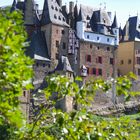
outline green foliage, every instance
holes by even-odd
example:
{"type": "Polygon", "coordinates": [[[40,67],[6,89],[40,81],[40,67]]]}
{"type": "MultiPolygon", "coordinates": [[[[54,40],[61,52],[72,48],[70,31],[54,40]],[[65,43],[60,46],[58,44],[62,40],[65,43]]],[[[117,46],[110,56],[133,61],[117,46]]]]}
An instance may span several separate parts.
{"type": "Polygon", "coordinates": [[[10,13],[6,10],[0,10],[0,139],[10,139],[14,137],[15,137],[15,133],[23,124],[23,118],[19,109],[19,101],[18,97],[22,95],[22,92],[23,88],[30,87],[29,84],[29,79],[30,81],[32,71],[30,67],[31,65],[31,60],[27,57],[25,56],[24,52],[26,45],[26,35],[25,30],[23,26],[22,16],[20,12],[21,11],[10,13]]]}
{"type": "MultiPolygon", "coordinates": [[[[56,140],[60,139],[61,140],[120,140],[139,139],[140,135],[139,131],[140,127],[140,126],[137,120],[124,117],[118,118],[107,118],[99,117],[95,115],[92,114],[92,112],[88,111],[87,102],[87,96],[92,95],[94,95],[95,91],[99,89],[100,86],[100,88],[105,90],[105,87],[110,87],[110,83],[108,82],[104,82],[103,80],[99,80],[91,82],[91,80],[88,84],[84,85],[80,88],[76,83],[71,81],[67,78],[63,76],[58,76],[54,75],[51,77],[47,77],[48,86],[44,92],[48,101],[46,105],[41,105],[40,108],[40,113],[38,113],[37,117],[36,115],[34,120],[27,128],[26,126],[25,132],[23,131],[22,139],[26,139],[43,140],[43,139],[56,140]],[[66,96],[66,95],[73,96],[76,104],[77,102],[80,106],[78,110],[74,110],[68,113],[69,112],[64,112],[60,110],[56,110],[53,105],[62,98],[66,96]],[[54,102],[50,99],[52,95],[52,93],[58,93],[58,98],[55,98],[55,102],[54,102]]],[[[81,79],[76,79],[79,80],[81,79]]]]}

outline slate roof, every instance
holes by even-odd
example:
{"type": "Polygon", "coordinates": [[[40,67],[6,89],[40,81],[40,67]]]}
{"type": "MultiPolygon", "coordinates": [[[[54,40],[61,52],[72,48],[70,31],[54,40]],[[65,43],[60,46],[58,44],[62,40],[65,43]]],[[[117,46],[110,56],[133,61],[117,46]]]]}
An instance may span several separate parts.
{"type": "Polygon", "coordinates": [[[86,23],[85,26],[85,31],[94,32],[92,31],[97,32],[99,32],[97,28],[97,25],[104,25],[108,30],[109,35],[111,32],[110,27],[111,29],[111,20],[108,14],[105,10],[101,10],[100,8],[100,10],[96,8],[94,8],[87,6],[82,5],[81,4],[79,13],[78,17],[78,21],[82,21],[86,23]]]}
{"type": "MultiPolygon", "coordinates": [[[[15,10],[21,10],[24,14],[25,17],[25,13],[27,9],[27,6],[26,8],[27,5],[26,6],[27,1],[28,0],[22,1],[18,1],[17,3],[17,0],[13,0],[13,2],[12,6],[10,10],[10,12],[13,12],[15,10]]],[[[28,6],[32,6],[29,8],[33,8],[32,11],[33,9],[33,14],[31,18],[32,22],[33,26],[34,25],[40,26],[40,16],[39,18],[40,14],[38,10],[35,10],[35,6],[36,2],[35,4],[34,0],[33,0],[30,2],[34,5],[33,6],[29,5],[28,6]]]]}
{"type": "Polygon", "coordinates": [[[51,61],[49,60],[50,58],[48,54],[48,50],[47,46],[44,32],[40,31],[35,31],[32,36],[29,48],[27,48],[27,52],[26,54],[32,58],[38,60],[42,60],[51,61]]]}
{"type": "Polygon", "coordinates": [[[126,35],[127,35],[128,32],[128,38],[129,36],[128,40],[130,41],[134,41],[137,37],[137,39],[140,39],[140,21],[138,17],[139,16],[135,16],[133,17],[129,17],[129,18],[123,30],[124,37],[126,35]]]}
{"type": "Polygon", "coordinates": [[[118,26],[116,15],[117,14],[115,14],[113,22],[111,27],[113,28],[117,28],[118,26]]]}
{"type": "Polygon", "coordinates": [[[45,24],[53,23],[59,25],[66,26],[70,26],[66,23],[66,19],[62,13],[62,9],[61,8],[58,4],[56,0],[45,0],[44,5],[42,17],[41,22],[42,25],[47,25],[45,24]]]}
{"type": "Polygon", "coordinates": [[[73,72],[72,68],[71,67],[70,63],[67,57],[65,56],[61,56],[61,58],[60,58],[57,66],[55,70],[56,71],[66,71],[73,72]]]}

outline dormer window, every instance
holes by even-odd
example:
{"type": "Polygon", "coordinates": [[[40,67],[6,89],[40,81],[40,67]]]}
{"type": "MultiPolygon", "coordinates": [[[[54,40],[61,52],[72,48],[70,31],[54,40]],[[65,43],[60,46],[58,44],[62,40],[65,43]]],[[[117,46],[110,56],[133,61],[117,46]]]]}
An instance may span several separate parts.
{"type": "Polygon", "coordinates": [[[90,23],[87,23],[87,28],[90,28],[90,23]]]}
{"type": "Polygon", "coordinates": [[[54,6],[52,4],[51,8],[54,9],[54,6]]]}
{"type": "Polygon", "coordinates": [[[89,20],[90,20],[90,18],[88,14],[86,19],[89,20]]]}
{"type": "Polygon", "coordinates": [[[59,20],[61,20],[61,17],[59,15],[59,20]]]}
{"type": "Polygon", "coordinates": [[[63,16],[63,20],[65,23],[65,18],[63,16]]]}
{"type": "Polygon", "coordinates": [[[54,13],[54,18],[57,19],[56,13],[55,15],[54,13]]]}
{"type": "Polygon", "coordinates": [[[58,11],[58,9],[59,8],[55,7],[55,10],[58,11]]]}

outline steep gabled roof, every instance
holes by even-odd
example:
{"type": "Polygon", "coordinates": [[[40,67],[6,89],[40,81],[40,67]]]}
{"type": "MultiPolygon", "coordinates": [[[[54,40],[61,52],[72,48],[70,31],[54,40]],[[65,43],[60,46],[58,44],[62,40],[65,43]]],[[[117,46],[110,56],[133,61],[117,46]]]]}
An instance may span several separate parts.
{"type": "Polygon", "coordinates": [[[124,37],[127,36],[128,36],[128,40],[126,41],[135,41],[135,39],[140,39],[140,22],[138,16],[133,16],[135,17],[129,17],[128,21],[127,21],[125,26],[123,30],[124,37]]]}
{"type": "Polygon", "coordinates": [[[57,66],[55,70],[56,71],[66,71],[73,72],[72,68],[71,67],[70,63],[67,57],[65,56],[61,56],[61,58],[60,58],[57,66]]]}
{"type": "Polygon", "coordinates": [[[49,58],[50,58],[48,54],[48,50],[46,41],[44,32],[40,31],[35,31],[32,36],[29,48],[27,48],[27,55],[34,59],[43,60],[49,60],[49,58]]]}
{"type": "Polygon", "coordinates": [[[66,26],[70,26],[66,23],[66,19],[62,13],[62,9],[61,8],[58,4],[56,0],[45,0],[44,5],[42,17],[41,22],[42,25],[47,25],[45,24],[53,23],[59,25],[66,26]]]}
{"type": "Polygon", "coordinates": [[[117,28],[118,26],[116,15],[117,14],[115,14],[113,22],[111,27],[113,28],[117,28]]]}

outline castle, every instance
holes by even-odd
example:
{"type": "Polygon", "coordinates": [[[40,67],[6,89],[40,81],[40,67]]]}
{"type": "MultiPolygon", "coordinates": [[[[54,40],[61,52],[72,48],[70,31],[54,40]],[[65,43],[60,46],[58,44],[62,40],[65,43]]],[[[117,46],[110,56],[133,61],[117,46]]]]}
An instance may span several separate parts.
{"type": "MultiPolygon", "coordinates": [[[[28,34],[28,40],[30,41],[30,45],[26,52],[27,55],[34,59],[35,63],[34,63],[33,67],[35,74],[33,80],[33,84],[35,88],[32,92],[34,95],[40,88],[44,88],[46,83],[44,79],[49,73],[53,73],[57,72],[61,74],[64,74],[71,78],[78,76],[83,77],[83,80],[86,81],[93,77],[101,77],[105,79],[112,76],[114,72],[113,68],[116,63],[116,49],[119,44],[119,29],[117,23],[116,15],[115,15],[112,23],[111,19],[111,12],[107,12],[106,9],[94,8],[83,5],[78,6],[78,4],[73,2],[69,2],[69,11],[66,5],[62,5],[62,0],[44,0],[44,6],[43,10],[39,10],[37,5],[34,0],[30,0],[18,1],[14,0],[11,8],[11,12],[15,10],[19,9],[23,12],[24,18],[24,23],[26,30],[28,34]]],[[[34,106],[34,102],[31,98],[32,107],[34,106]]],[[[25,98],[26,96],[26,90],[25,92],[25,98]]]]}

